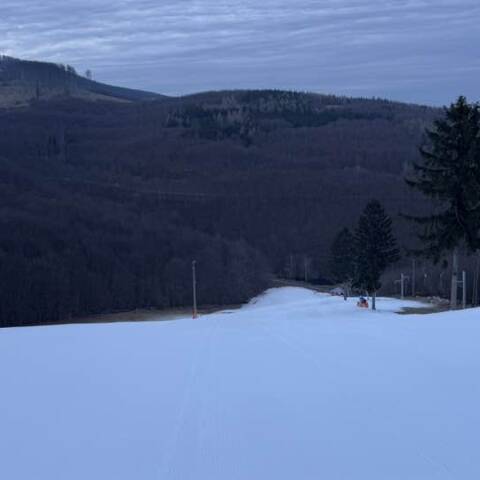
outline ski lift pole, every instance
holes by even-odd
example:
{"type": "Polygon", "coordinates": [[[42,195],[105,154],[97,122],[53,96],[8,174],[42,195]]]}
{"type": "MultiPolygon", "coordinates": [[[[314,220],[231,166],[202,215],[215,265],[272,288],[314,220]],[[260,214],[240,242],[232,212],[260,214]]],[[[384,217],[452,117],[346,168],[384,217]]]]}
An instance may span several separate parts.
{"type": "Polygon", "coordinates": [[[399,283],[400,285],[401,299],[404,299],[405,295],[405,281],[409,280],[409,277],[401,273],[401,276],[400,280],[396,280],[395,283],[399,283]]]}
{"type": "Polygon", "coordinates": [[[462,279],[457,281],[456,283],[458,289],[458,285],[461,285],[462,289],[462,308],[465,309],[466,307],[467,299],[467,295],[466,282],[467,284],[466,276],[466,272],[464,269],[462,272],[462,279]]]}

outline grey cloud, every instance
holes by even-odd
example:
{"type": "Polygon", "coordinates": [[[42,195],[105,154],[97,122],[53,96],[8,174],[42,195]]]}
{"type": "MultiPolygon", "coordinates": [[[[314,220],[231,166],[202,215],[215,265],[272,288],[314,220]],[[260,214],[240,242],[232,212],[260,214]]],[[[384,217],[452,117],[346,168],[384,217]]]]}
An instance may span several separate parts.
{"type": "Polygon", "coordinates": [[[71,0],[67,2],[58,0],[2,0],[2,15],[0,19],[0,52],[16,56],[74,64],[80,71],[91,68],[98,80],[170,94],[179,94],[208,89],[245,88],[286,88],[352,95],[384,96],[400,100],[439,104],[448,102],[461,93],[478,99],[480,25],[480,5],[477,0],[262,0],[116,0],[71,0]]]}

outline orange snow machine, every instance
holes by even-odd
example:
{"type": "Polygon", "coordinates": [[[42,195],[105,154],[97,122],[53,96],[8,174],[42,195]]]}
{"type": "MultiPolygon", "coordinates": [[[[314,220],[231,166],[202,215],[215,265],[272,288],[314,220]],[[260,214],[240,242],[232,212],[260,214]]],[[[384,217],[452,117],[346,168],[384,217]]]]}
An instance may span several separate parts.
{"type": "Polygon", "coordinates": [[[360,297],[359,301],[357,303],[357,307],[361,308],[365,308],[368,309],[369,307],[369,305],[367,299],[363,297],[360,297]]]}

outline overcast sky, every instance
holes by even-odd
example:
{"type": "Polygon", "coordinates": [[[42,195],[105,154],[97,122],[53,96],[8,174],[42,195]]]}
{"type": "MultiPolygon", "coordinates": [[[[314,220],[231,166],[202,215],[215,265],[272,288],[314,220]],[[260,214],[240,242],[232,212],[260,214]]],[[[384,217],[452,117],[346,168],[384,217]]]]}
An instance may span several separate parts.
{"type": "Polygon", "coordinates": [[[89,67],[98,81],[170,94],[181,94],[204,90],[242,88],[281,88],[360,96],[377,96],[412,102],[443,105],[463,93],[473,100],[480,100],[480,0],[136,0],[1,0],[0,23],[0,53],[23,58],[69,63],[82,72],[89,67]]]}

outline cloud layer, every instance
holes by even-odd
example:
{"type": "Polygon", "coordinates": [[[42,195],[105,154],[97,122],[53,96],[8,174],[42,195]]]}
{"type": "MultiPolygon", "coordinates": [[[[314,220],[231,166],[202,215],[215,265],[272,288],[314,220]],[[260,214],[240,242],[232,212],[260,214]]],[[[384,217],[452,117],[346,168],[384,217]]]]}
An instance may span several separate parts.
{"type": "Polygon", "coordinates": [[[479,100],[480,58],[480,3],[475,0],[148,0],[3,0],[0,21],[0,53],[26,58],[68,63],[82,71],[90,67],[98,80],[131,87],[142,88],[169,94],[180,94],[203,90],[235,88],[284,88],[353,95],[387,97],[406,101],[439,104],[447,103],[460,93],[479,100]]]}

